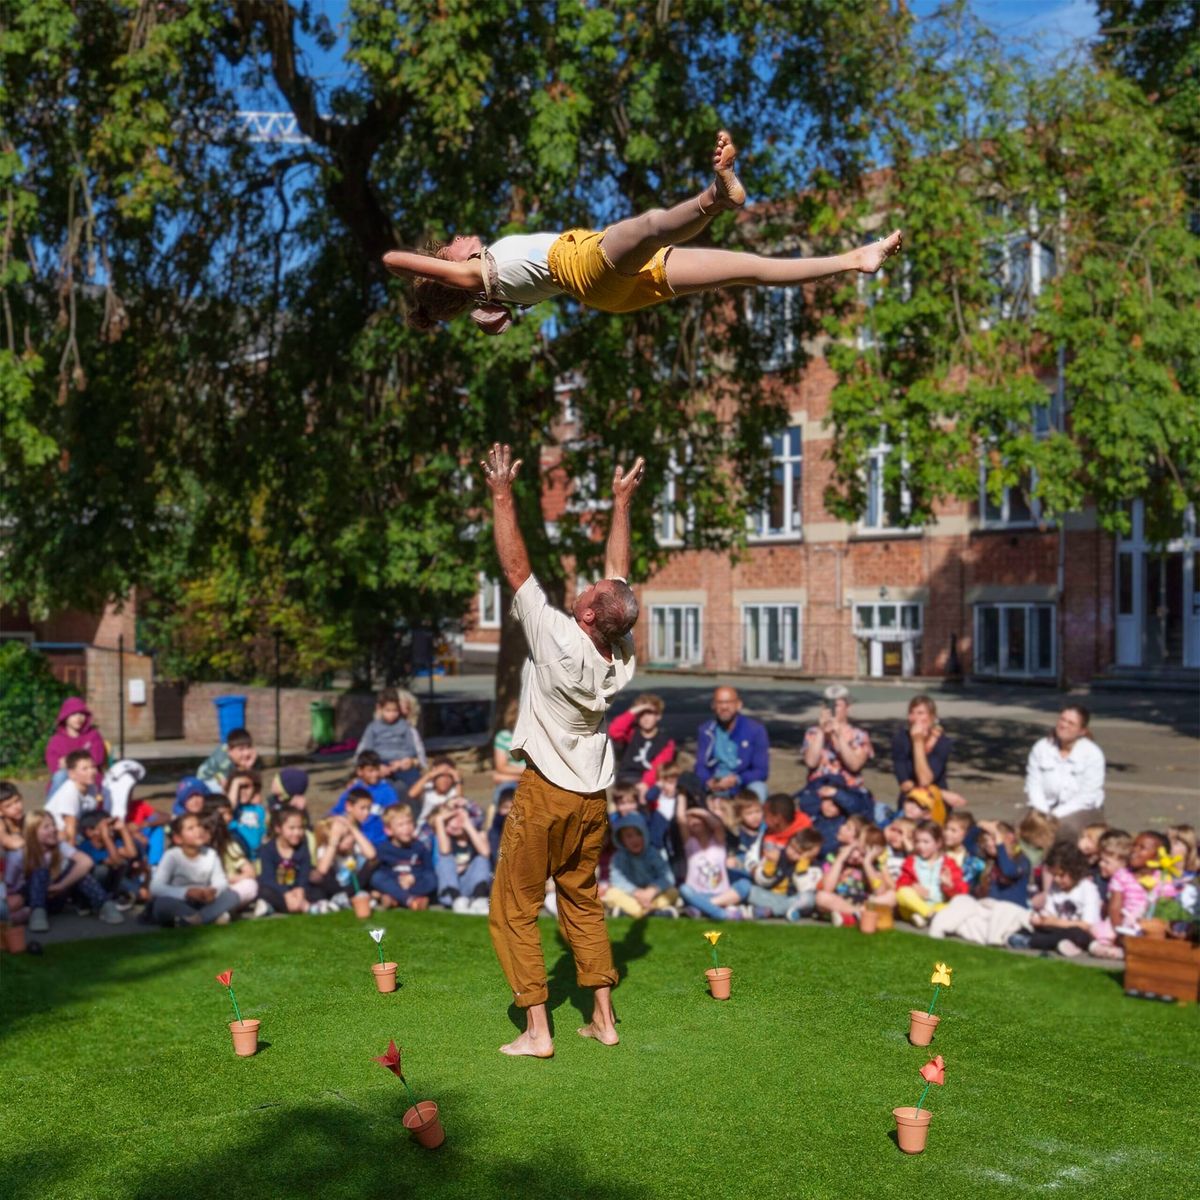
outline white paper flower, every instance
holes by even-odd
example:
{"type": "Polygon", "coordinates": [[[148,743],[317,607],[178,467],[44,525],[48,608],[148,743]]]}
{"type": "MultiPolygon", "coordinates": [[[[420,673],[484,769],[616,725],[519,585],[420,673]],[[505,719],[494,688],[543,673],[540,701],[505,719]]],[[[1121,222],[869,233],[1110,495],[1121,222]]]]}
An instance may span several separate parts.
{"type": "Polygon", "coordinates": [[[369,931],[370,935],[378,945],[385,933],[385,929],[373,929],[369,931]]]}

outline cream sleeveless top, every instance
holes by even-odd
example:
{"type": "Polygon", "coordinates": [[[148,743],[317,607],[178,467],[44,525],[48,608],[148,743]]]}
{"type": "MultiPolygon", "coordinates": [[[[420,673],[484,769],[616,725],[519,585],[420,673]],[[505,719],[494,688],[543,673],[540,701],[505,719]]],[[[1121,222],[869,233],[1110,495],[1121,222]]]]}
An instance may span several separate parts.
{"type": "Polygon", "coordinates": [[[554,283],[548,267],[548,251],[561,234],[555,233],[535,233],[501,238],[486,249],[486,254],[496,268],[494,276],[490,270],[485,270],[485,290],[488,302],[502,304],[531,305],[561,294],[563,290],[554,283]]]}

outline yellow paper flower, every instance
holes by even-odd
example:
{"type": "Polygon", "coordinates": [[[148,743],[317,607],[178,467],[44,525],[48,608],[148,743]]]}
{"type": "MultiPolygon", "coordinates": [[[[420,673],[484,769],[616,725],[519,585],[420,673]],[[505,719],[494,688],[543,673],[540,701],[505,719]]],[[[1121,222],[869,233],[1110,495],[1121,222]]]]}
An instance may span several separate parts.
{"type": "Polygon", "coordinates": [[[1157,876],[1150,874],[1137,877],[1137,881],[1148,891],[1152,891],[1157,886],[1158,880],[1157,876]]]}
{"type": "Polygon", "coordinates": [[[951,976],[952,968],[948,967],[945,963],[936,963],[931,979],[931,984],[943,986],[947,987],[951,986],[951,976]]]}
{"type": "Polygon", "coordinates": [[[715,946],[721,935],[721,932],[717,931],[709,931],[703,934],[703,937],[709,941],[711,945],[715,946]]]}
{"type": "Polygon", "coordinates": [[[1180,878],[1183,855],[1169,856],[1166,851],[1160,849],[1158,856],[1147,863],[1147,867],[1160,870],[1170,878],[1180,878]]]}

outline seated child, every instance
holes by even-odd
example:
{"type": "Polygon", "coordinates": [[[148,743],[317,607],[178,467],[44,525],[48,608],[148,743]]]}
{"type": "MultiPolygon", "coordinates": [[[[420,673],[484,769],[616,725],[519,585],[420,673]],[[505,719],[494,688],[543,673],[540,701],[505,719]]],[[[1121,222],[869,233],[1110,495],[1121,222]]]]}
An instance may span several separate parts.
{"type": "Polygon", "coordinates": [[[881,871],[878,859],[884,852],[884,843],[874,838],[869,848],[864,836],[868,828],[879,832],[862,817],[853,815],[840,830],[839,849],[825,868],[816,899],[817,911],[830,914],[831,923],[837,926],[855,926],[867,900],[883,906],[894,900],[891,882],[881,871]]]}
{"type": "MultiPolygon", "coordinates": [[[[304,823],[304,815],[297,810],[284,808],[272,815],[269,839],[263,843],[260,854],[259,899],[265,903],[255,909],[263,913],[268,908],[275,913],[308,913],[316,915],[334,911],[330,899],[334,891],[328,879],[312,879],[313,865],[304,823]]],[[[363,810],[369,807],[369,796],[364,796],[363,810]]]]}
{"type": "Polygon", "coordinates": [[[257,771],[237,769],[228,778],[226,794],[232,805],[233,817],[230,828],[242,841],[251,859],[257,859],[259,849],[267,831],[267,810],[262,801],[261,777],[257,771]]]}
{"type": "Polygon", "coordinates": [[[256,903],[258,895],[258,877],[255,863],[242,839],[233,828],[234,810],[232,801],[226,795],[214,795],[203,818],[209,837],[209,843],[219,859],[230,888],[239,896],[238,912],[254,906],[254,915],[260,915],[256,903]]]}
{"type": "Polygon", "coordinates": [[[763,840],[766,829],[764,822],[764,807],[762,801],[755,792],[744,788],[734,799],[732,806],[733,822],[728,841],[732,841],[727,856],[727,869],[731,880],[751,877],[754,867],[761,859],[763,840]]]}
{"type": "Polygon", "coordinates": [[[7,780],[0,780],[0,855],[12,850],[24,850],[24,828],[25,818],[22,795],[16,785],[7,780]]]}
{"type": "Polygon", "coordinates": [[[332,808],[329,815],[341,815],[345,812],[347,799],[353,790],[364,791],[371,797],[371,815],[377,818],[381,817],[384,811],[397,803],[398,797],[394,787],[382,777],[383,764],[377,752],[368,750],[360,753],[355,761],[355,775],[332,808]]]}
{"type": "Polygon", "coordinates": [[[353,824],[348,816],[324,818],[318,822],[315,831],[319,873],[332,875],[331,887],[337,886],[332,898],[336,907],[346,907],[340,896],[347,900],[354,895],[368,890],[367,882],[378,864],[377,852],[374,845],[361,829],[353,824]],[[325,865],[328,857],[332,859],[331,865],[325,865]]]}
{"type": "Polygon", "coordinates": [[[184,777],[177,788],[172,808],[172,818],[188,812],[198,815],[204,814],[209,798],[215,793],[202,781],[195,777],[184,777]]]}
{"type": "Polygon", "coordinates": [[[356,751],[356,758],[369,750],[379,757],[383,778],[391,779],[399,790],[407,789],[426,767],[426,755],[423,743],[415,724],[410,721],[414,701],[411,695],[394,688],[385,688],[378,695],[374,717],[364,731],[356,751]]]}
{"type": "Polygon", "coordinates": [[[822,838],[816,830],[810,827],[795,833],[783,848],[774,842],[763,842],[762,859],[756,865],[751,877],[752,886],[746,899],[758,918],[781,916],[794,921],[813,912],[822,876],[820,861],[822,838]]]}
{"type": "Polygon", "coordinates": [[[1169,856],[1182,858],[1180,865],[1183,881],[1200,874],[1200,849],[1195,828],[1189,824],[1168,825],[1167,834],[1169,845],[1169,856]]]}
{"type": "Polygon", "coordinates": [[[173,818],[171,825],[172,844],[155,868],[150,884],[151,904],[148,917],[154,923],[180,926],[230,922],[231,915],[242,903],[240,895],[230,887],[219,857],[209,844],[209,832],[199,815],[185,813],[173,818]]]}
{"type": "Polygon", "coordinates": [[[1078,835],[1076,844],[1087,860],[1090,872],[1100,894],[1102,902],[1106,899],[1107,880],[1103,876],[1099,869],[1100,852],[1099,847],[1100,840],[1109,827],[1106,823],[1093,823],[1084,827],[1078,835]]]}
{"type": "Polygon", "coordinates": [[[682,773],[682,768],[678,762],[669,762],[657,770],[657,782],[645,792],[645,804],[648,810],[659,812],[670,824],[675,818],[676,805],[680,794],[679,786],[682,773]]]}
{"type": "Polygon", "coordinates": [[[886,868],[889,875],[893,880],[897,878],[906,858],[913,853],[913,835],[917,822],[907,817],[902,816],[894,819],[884,829],[885,841],[887,853],[886,868]]]}
{"type": "Polygon", "coordinates": [[[1134,838],[1125,831],[1110,828],[1098,838],[1099,857],[1098,870],[1104,885],[1101,895],[1103,914],[1093,930],[1094,937],[1088,946],[1088,952],[1097,958],[1124,959],[1122,940],[1125,935],[1135,936],[1139,933],[1138,920],[1145,912],[1149,902],[1146,892],[1128,867],[1134,838]]]}
{"type": "Polygon", "coordinates": [[[944,828],[944,841],[945,853],[957,863],[968,890],[972,890],[985,869],[985,864],[981,857],[969,852],[966,844],[970,833],[975,824],[974,816],[964,808],[953,812],[947,817],[944,828]]]}
{"type": "Polygon", "coordinates": [[[619,755],[616,771],[616,783],[634,785],[640,800],[658,781],[658,771],[674,760],[676,750],[674,741],[661,727],[664,704],[660,696],[648,693],[637,697],[627,711],[610,719],[608,733],[619,755]]]}
{"type": "Polygon", "coordinates": [[[1031,809],[1026,812],[1017,828],[1017,834],[1022,852],[1035,869],[1040,865],[1046,853],[1057,840],[1058,819],[1031,809]]]}
{"type": "Polygon", "coordinates": [[[749,894],[750,882],[744,879],[736,886],[730,885],[726,864],[726,829],[719,817],[706,808],[698,807],[687,809],[678,804],[676,814],[687,862],[685,883],[678,889],[684,904],[713,920],[739,919],[742,915],[737,905],[749,894]]]}
{"type": "Polygon", "coordinates": [[[103,809],[103,799],[97,786],[97,765],[87,750],[75,750],[66,756],[66,777],[48,799],[45,810],[52,815],[64,841],[74,845],[78,832],[78,820],[85,813],[103,809]]]}
{"type": "Polygon", "coordinates": [[[678,910],[674,907],[678,897],[671,871],[665,857],[650,844],[647,824],[644,815],[636,810],[617,817],[612,826],[616,850],[610,862],[608,886],[604,896],[605,907],[613,914],[622,914],[638,919],[654,913],[678,917],[678,910]]]}
{"type": "Polygon", "coordinates": [[[231,730],[224,743],[216,748],[204,761],[197,770],[196,776],[211,792],[224,793],[230,777],[236,769],[246,771],[253,769],[258,759],[258,754],[250,734],[245,728],[231,730]]]}
{"type": "Polygon", "coordinates": [[[465,798],[457,797],[440,806],[433,814],[433,825],[437,839],[437,857],[436,868],[439,902],[459,913],[488,914],[492,874],[488,842],[469,817],[465,798]]]}
{"type": "Polygon", "coordinates": [[[440,756],[431,761],[428,769],[407,788],[406,802],[411,806],[418,829],[427,824],[431,825],[433,814],[449,801],[463,796],[460,773],[449,758],[440,756]]]}
{"type": "Polygon", "coordinates": [[[85,814],[80,820],[80,848],[93,861],[92,873],[109,895],[113,896],[119,909],[126,911],[131,908],[138,893],[141,876],[138,870],[140,856],[138,847],[124,822],[114,820],[101,810],[85,814]]]}
{"type": "Polygon", "coordinates": [[[919,928],[925,928],[931,916],[942,908],[956,895],[966,894],[967,888],[957,862],[944,854],[944,835],[941,826],[931,820],[921,820],[914,831],[914,853],[906,859],[896,880],[896,902],[899,915],[919,928]]]}
{"type": "MultiPolygon", "coordinates": [[[[351,787],[344,797],[345,801],[341,814],[331,813],[331,815],[343,815],[352,828],[359,830],[372,845],[377,845],[388,839],[384,820],[373,812],[374,802],[370,794],[364,787],[351,787]]],[[[384,816],[392,810],[389,808],[384,811],[384,816]]]]}
{"type": "Polygon", "coordinates": [[[1009,938],[1008,945],[1016,949],[1055,950],[1069,958],[1083,953],[1094,939],[1092,930],[1101,917],[1101,904],[1098,890],[1091,878],[1087,860],[1073,842],[1060,842],[1052,846],[1043,863],[1051,881],[1042,909],[1031,916],[1032,933],[1015,933],[1009,938]]]}
{"type": "Polygon", "coordinates": [[[268,807],[271,812],[284,807],[291,807],[307,813],[307,791],[310,783],[308,772],[300,768],[290,767],[279,770],[273,778],[267,799],[268,807]]]}
{"type": "Polygon", "coordinates": [[[415,911],[427,909],[437,889],[438,882],[428,847],[417,836],[416,824],[409,806],[401,804],[387,810],[383,819],[388,837],[373,848],[377,856],[377,864],[369,878],[369,886],[378,896],[382,907],[403,907],[415,911]]]}
{"type": "Polygon", "coordinates": [[[848,815],[842,805],[841,793],[827,794],[830,789],[820,789],[819,793],[812,797],[801,801],[801,807],[810,819],[811,824],[822,836],[822,857],[837,856],[840,843],[838,834],[848,819],[848,815]]]}
{"type": "Polygon", "coordinates": [[[617,784],[613,791],[613,801],[617,816],[627,816],[637,812],[643,817],[650,846],[666,860],[668,852],[669,822],[660,812],[643,808],[640,802],[638,790],[633,785],[617,784]]]}
{"type": "Polygon", "coordinates": [[[957,895],[930,919],[929,934],[934,938],[953,936],[981,945],[1005,945],[1014,933],[1030,931],[1029,893],[1031,865],[1018,844],[1016,832],[1008,822],[986,820],[978,822],[979,836],[976,844],[986,867],[975,884],[974,895],[957,895]]]}
{"type": "Polygon", "coordinates": [[[86,905],[106,923],[122,924],[124,917],[103,887],[91,873],[92,861],[85,853],[63,840],[53,814],[46,810],[33,813],[26,821],[23,849],[9,851],[6,856],[5,879],[10,910],[29,909],[28,929],[32,932],[46,932],[49,928],[49,914],[60,911],[71,897],[77,904],[86,905]]]}

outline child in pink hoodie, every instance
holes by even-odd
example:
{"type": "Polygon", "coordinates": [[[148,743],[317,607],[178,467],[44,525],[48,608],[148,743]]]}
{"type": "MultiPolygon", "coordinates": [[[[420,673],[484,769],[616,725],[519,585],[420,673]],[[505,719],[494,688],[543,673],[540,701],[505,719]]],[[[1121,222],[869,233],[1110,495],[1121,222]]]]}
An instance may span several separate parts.
{"type": "Polygon", "coordinates": [[[84,700],[74,695],[63,701],[57,717],[55,730],[49,739],[45,753],[45,760],[52,777],[48,791],[52,791],[66,776],[65,760],[72,752],[80,750],[86,751],[95,763],[99,772],[102,776],[107,762],[107,746],[99,730],[92,722],[92,715],[84,700]]]}

